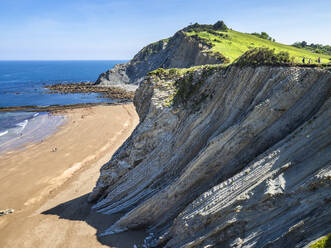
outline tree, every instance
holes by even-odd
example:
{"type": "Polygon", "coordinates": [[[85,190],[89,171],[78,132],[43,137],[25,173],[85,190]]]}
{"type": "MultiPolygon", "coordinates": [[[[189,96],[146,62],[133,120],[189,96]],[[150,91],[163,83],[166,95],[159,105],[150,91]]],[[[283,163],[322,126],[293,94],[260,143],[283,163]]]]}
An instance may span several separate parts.
{"type": "Polygon", "coordinates": [[[225,31],[229,29],[228,28],[223,21],[219,21],[217,22],[213,25],[213,27],[216,31],[217,30],[225,31]]]}
{"type": "Polygon", "coordinates": [[[251,34],[257,36],[260,38],[272,41],[275,41],[275,39],[274,39],[265,32],[258,33],[255,32],[251,34]]]}

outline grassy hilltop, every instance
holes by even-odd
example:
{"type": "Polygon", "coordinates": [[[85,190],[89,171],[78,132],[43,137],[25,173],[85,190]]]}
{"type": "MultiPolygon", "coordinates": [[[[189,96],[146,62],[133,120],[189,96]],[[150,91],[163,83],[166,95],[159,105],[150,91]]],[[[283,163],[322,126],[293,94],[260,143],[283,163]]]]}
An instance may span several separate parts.
{"type": "Polygon", "coordinates": [[[307,64],[310,57],[313,64],[317,64],[318,57],[320,57],[322,65],[330,62],[331,56],[326,54],[322,54],[314,53],[305,49],[279,43],[269,40],[261,38],[253,34],[243,33],[236,31],[227,28],[223,22],[218,22],[224,24],[224,26],[220,28],[215,28],[215,25],[203,25],[195,24],[188,27],[183,30],[188,36],[194,36],[206,42],[210,47],[208,51],[211,52],[219,53],[228,58],[230,63],[231,63],[247,51],[253,48],[257,48],[261,47],[265,48],[274,49],[276,53],[281,52],[288,52],[290,56],[294,58],[294,63],[302,63],[302,58],[305,57],[307,64]]]}

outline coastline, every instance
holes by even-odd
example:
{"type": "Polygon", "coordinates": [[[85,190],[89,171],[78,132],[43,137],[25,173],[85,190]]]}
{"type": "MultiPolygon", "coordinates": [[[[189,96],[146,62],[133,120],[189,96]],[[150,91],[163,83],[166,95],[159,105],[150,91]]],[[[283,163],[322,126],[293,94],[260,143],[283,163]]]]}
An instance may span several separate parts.
{"type": "MultiPolygon", "coordinates": [[[[138,123],[138,117],[132,103],[131,104],[90,106],[79,108],[66,109],[56,112],[56,115],[67,115],[67,121],[59,127],[57,131],[42,141],[26,145],[23,150],[13,150],[0,155],[0,189],[2,193],[0,197],[1,209],[15,209],[14,213],[0,217],[0,247],[105,247],[96,235],[102,227],[97,226],[96,219],[108,218],[97,214],[90,214],[89,205],[85,199],[94,186],[99,174],[100,167],[109,160],[112,155],[131,133],[138,123]],[[71,217],[65,218],[66,213],[71,217]],[[60,205],[60,210],[56,211],[60,205]]],[[[134,239],[139,239],[142,234],[136,233],[131,238],[121,239],[121,241],[131,245],[134,239]]]]}
{"type": "Polygon", "coordinates": [[[131,100],[119,100],[116,102],[110,102],[90,103],[81,103],[73,104],[59,105],[39,106],[31,105],[21,106],[1,107],[0,108],[0,113],[3,112],[25,111],[30,112],[54,112],[58,111],[67,110],[78,108],[90,107],[99,106],[109,106],[120,105],[132,102],[131,100]]]}
{"type": "Polygon", "coordinates": [[[35,113],[32,118],[28,118],[12,127],[9,128],[0,134],[0,155],[7,152],[24,149],[27,144],[37,143],[42,141],[57,131],[60,127],[66,123],[66,116],[57,114],[35,113]]]}

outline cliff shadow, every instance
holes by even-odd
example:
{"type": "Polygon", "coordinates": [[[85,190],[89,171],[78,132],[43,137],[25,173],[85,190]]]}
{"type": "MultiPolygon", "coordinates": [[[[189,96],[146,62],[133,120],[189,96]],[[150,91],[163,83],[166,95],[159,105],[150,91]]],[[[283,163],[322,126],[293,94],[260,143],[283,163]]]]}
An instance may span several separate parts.
{"type": "Polygon", "coordinates": [[[100,237],[99,235],[108,228],[120,218],[124,214],[115,214],[107,215],[96,212],[91,208],[93,204],[87,202],[88,194],[86,194],[79,197],[66,202],[60,204],[52,208],[41,213],[45,215],[57,215],[61,219],[65,219],[75,221],[84,221],[91,226],[97,230],[97,240],[103,245],[111,247],[117,247],[124,248],[128,247],[132,248],[134,244],[141,245],[143,241],[147,234],[144,230],[139,230],[129,231],[117,234],[109,235],[100,237]]]}

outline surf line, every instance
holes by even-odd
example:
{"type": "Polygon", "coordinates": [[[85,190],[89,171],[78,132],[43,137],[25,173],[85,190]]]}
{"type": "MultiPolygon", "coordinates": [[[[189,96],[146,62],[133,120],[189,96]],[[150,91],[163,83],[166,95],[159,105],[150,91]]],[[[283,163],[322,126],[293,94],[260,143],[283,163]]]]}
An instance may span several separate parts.
{"type": "Polygon", "coordinates": [[[8,130],[5,131],[0,133],[0,136],[6,135],[8,132],[8,130]]]}

